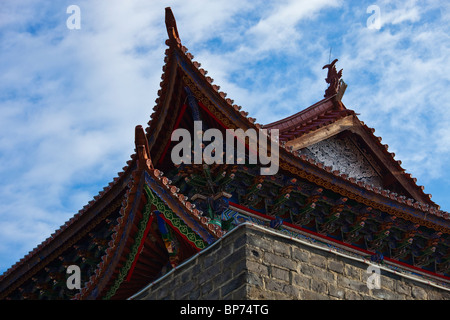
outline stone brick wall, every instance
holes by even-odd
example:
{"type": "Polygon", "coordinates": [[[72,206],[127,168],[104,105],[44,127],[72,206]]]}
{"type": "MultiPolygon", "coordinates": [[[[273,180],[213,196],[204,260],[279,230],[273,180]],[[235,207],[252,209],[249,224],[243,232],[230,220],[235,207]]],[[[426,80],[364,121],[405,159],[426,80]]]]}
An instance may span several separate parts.
{"type": "Polygon", "coordinates": [[[250,225],[244,225],[231,233],[212,247],[178,268],[140,294],[136,299],[209,299],[258,299],[345,299],[349,300],[362,299],[383,299],[392,300],[415,299],[450,299],[450,291],[419,282],[381,269],[380,289],[369,289],[366,284],[368,264],[334,254],[335,253],[315,248],[250,225]]]}

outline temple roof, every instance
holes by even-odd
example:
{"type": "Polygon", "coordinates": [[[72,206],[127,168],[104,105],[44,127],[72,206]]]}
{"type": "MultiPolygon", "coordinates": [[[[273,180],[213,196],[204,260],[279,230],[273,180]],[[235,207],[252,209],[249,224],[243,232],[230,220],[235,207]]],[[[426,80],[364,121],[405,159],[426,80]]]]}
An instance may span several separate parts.
{"type": "MultiPolygon", "coordinates": [[[[438,206],[430,199],[431,195],[425,194],[422,186],[416,186],[416,180],[400,166],[401,162],[394,159],[395,154],[388,152],[388,146],[381,143],[381,138],[374,135],[374,129],[369,127],[358,119],[355,112],[345,107],[338,98],[338,92],[291,116],[269,124],[263,125],[256,123],[256,119],[248,117],[248,112],[242,110],[240,106],[234,104],[234,100],[227,98],[227,93],[220,91],[220,86],[214,84],[212,78],[207,73],[182,44],[178,34],[176,23],[170,8],[166,8],[167,23],[167,28],[169,39],[165,42],[169,47],[166,51],[165,64],[162,77],[161,88],[158,92],[158,97],[146,131],[153,158],[158,162],[161,152],[157,153],[152,147],[157,138],[162,126],[167,124],[164,120],[171,111],[173,101],[176,75],[184,79],[208,112],[223,127],[232,129],[239,128],[245,129],[252,128],[275,128],[280,130],[280,139],[282,147],[281,158],[286,157],[294,156],[296,162],[318,170],[334,181],[336,175],[347,182],[354,182],[346,176],[297,154],[295,144],[309,133],[313,135],[322,128],[326,129],[339,122],[347,122],[351,119],[351,124],[344,124],[345,128],[357,133],[378,156],[380,162],[384,162],[388,169],[408,192],[407,196],[395,193],[388,189],[380,189],[370,185],[358,185],[362,192],[374,192],[386,198],[415,209],[419,208],[440,218],[449,219],[448,213],[440,210],[438,206]]],[[[162,145],[167,146],[171,130],[169,130],[162,145]]]]}
{"type": "MultiPolygon", "coordinates": [[[[339,86],[326,92],[326,97],[313,105],[287,118],[265,125],[260,125],[227,96],[181,43],[175,19],[170,8],[166,8],[166,24],[168,36],[160,90],[146,129],[135,126],[135,152],[117,177],[91,201],[47,239],[0,276],[0,298],[26,293],[35,294],[34,285],[44,286],[49,270],[61,273],[68,264],[77,263],[84,265],[88,276],[82,289],[71,297],[77,299],[126,298],[162,274],[169,263],[173,266],[209,245],[226,233],[225,223],[204,215],[192,202],[209,197],[197,192],[190,198],[179,189],[193,176],[203,174],[211,181],[232,181],[237,174],[242,177],[235,185],[247,183],[233,197],[246,200],[240,204],[234,203],[235,208],[244,208],[250,201],[249,193],[267,187],[281,202],[289,199],[290,193],[295,191],[302,206],[313,209],[312,204],[322,200],[324,210],[342,210],[346,201],[352,202],[354,209],[346,207],[353,217],[363,212],[378,211],[374,220],[383,227],[395,220],[427,228],[427,237],[434,233],[442,235],[441,248],[447,248],[450,234],[450,215],[440,209],[406,171],[374,134],[374,130],[359,120],[355,111],[346,108],[340,100],[339,86]],[[280,134],[280,176],[264,179],[252,173],[252,169],[226,165],[178,167],[166,160],[172,145],[171,134],[178,127],[191,129],[196,116],[202,118],[206,126],[224,129],[278,129],[280,134]],[[348,134],[371,154],[386,176],[385,188],[359,181],[301,153],[302,149],[334,136],[348,134]],[[327,196],[320,196],[323,189],[327,196]]],[[[269,214],[279,208],[276,201],[264,215],[268,219],[277,220],[269,214]]],[[[220,192],[213,196],[214,201],[230,194],[219,188],[220,192]]],[[[61,280],[50,279],[61,286],[61,280]]]]}

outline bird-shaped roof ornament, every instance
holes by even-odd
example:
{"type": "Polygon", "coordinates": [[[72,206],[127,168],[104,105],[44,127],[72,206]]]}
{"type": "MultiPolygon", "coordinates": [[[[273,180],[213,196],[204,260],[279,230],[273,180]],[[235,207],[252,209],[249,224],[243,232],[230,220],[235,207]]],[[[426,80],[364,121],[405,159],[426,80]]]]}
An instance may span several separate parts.
{"type": "Polygon", "coordinates": [[[342,69],[338,72],[335,65],[338,60],[339,59],[334,59],[332,62],[322,67],[324,68],[321,69],[328,69],[327,78],[325,79],[326,81],[329,85],[325,92],[325,93],[324,97],[327,98],[331,97],[337,94],[339,95],[339,101],[342,96],[344,92],[347,85],[341,80],[342,74],[343,69],[342,69]]]}

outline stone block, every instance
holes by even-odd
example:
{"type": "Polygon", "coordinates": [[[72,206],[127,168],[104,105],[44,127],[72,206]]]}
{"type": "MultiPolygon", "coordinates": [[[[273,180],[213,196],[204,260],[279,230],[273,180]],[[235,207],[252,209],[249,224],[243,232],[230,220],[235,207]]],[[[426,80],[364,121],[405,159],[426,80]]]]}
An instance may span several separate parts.
{"type": "Polygon", "coordinates": [[[377,299],[386,300],[401,300],[401,296],[389,290],[382,288],[380,289],[371,289],[369,294],[375,298],[377,299]]]}
{"type": "Polygon", "coordinates": [[[345,289],[344,289],[332,284],[328,284],[328,294],[333,297],[335,297],[339,299],[344,299],[345,297],[345,289]]]}
{"type": "Polygon", "coordinates": [[[422,288],[417,286],[413,286],[411,289],[411,294],[414,299],[423,300],[427,298],[427,294],[425,290],[422,288]]]}
{"type": "Polygon", "coordinates": [[[179,286],[174,291],[174,298],[175,300],[186,299],[188,294],[197,287],[197,283],[193,281],[189,281],[179,286]]]}
{"type": "Polygon", "coordinates": [[[213,290],[204,296],[203,297],[204,300],[217,300],[221,299],[220,291],[219,287],[218,289],[213,290]]]}
{"type": "Polygon", "coordinates": [[[249,245],[259,249],[259,250],[266,251],[272,251],[272,241],[265,237],[261,237],[255,236],[257,237],[248,237],[247,242],[249,245]]]}
{"type": "Polygon", "coordinates": [[[231,292],[226,298],[232,300],[244,300],[248,298],[248,285],[245,284],[243,285],[237,289],[231,292]]]}
{"type": "Polygon", "coordinates": [[[292,272],[292,285],[298,286],[298,287],[306,289],[310,289],[311,279],[311,278],[303,274],[296,273],[292,272]]]}
{"type": "Polygon", "coordinates": [[[202,297],[206,295],[210,292],[212,291],[213,287],[213,283],[210,281],[208,281],[204,283],[204,284],[200,286],[198,292],[199,290],[200,294],[202,297]]]}
{"type": "MultiPolygon", "coordinates": [[[[362,269],[349,264],[346,264],[344,268],[344,274],[348,277],[353,279],[360,280],[361,278],[362,269]]],[[[365,271],[367,269],[364,269],[364,273],[365,271]]]]}
{"type": "Polygon", "coordinates": [[[245,260],[246,256],[246,248],[244,247],[240,247],[240,248],[234,251],[228,255],[227,256],[223,256],[218,260],[217,264],[221,263],[224,267],[231,267],[237,262],[243,260],[245,260]]]}
{"type": "Polygon", "coordinates": [[[328,293],[327,288],[327,282],[326,282],[321,279],[311,279],[311,287],[310,285],[311,291],[313,291],[322,294],[326,294],[328,293]]]}
{"type": "Polygon", "coordinates": [[[344,296],[345,300],[361,300],[363,299],[362,295],[352,290],[347,290],[347,288],[344,292],[344,296]]]}
{"type": "Polygon", "coordinates": [[[269,273],[268,266],[262,264],[258,262],[247,260],[246,263],[246,267],[249,272],[257,273],[257,274],[265,276],[269,276],[269,273]]]}
{"type": "Polygon", "coordinates": [[[219,270],[217,265],[213,265],[206,269],[201,271],[197,277],[198,281],[198,284],[201,285],[206,282],[209,281],[219,273],[220,273],[220,267],[219,270]]]}
{"type": "Polygon", "coordinates": [[[304,290],[302,294],[302,299],[307,300],[330,300],[330,297],[327,295],[319,293],[312,291],[308,291],[304,290]]]}
{"type": "Polygon", "coordinates": [[[293,247],[292,250],[292,255],[293,260],[302,262],[306,262],[309,261],[310,257],[310,252],[304,249],[299,248],[297,247],[293,247]]]}
{"type": "Polygon", "coordinates": [[[271,268],[271,276],[277,279],[289,282],[289,276],[290,278],[289,272],[288,270],[279,268],[274,266],[274,267],[271,268]]]}
{"type": "Polygon", "coordinates": [[[328,259],[328,269],[337,273],[341,273],[341,275],[344,271],[344,264],[342,261],[338,261],[330,259],[329,261],[328,259]]]}
{"type": "Polygon", "coordinates": [[[397,281],[395,284],[395,291],[400,294],[411,295],[411,285],[402,281],[397,281]]]}
{"type": "Polygon", "coordinates": [[[241,274],[232,278],[227,282],[222,285],[220,289],[221,291],[221,298],[225,297],[231,292],[242,286],[242,285],[246,284],[247,276],[245,272],[242,272],[241,274]]]}
{"type": "Polygon", "coordinates": [[[309,262],[313,265],[318,267],[321,268],[326,268],[327,264],[327,258],[321,255],[311,255],[310,260],[309,262]]]}
{"type": "Polygon", "coordinates": [[[199,261],[201,261],[201,267],[202,269],[206,269],[215,264],[217,260],[217,255],[211,254],[207,254],[203,256],[201,260],[200,258],[199,261]]]}
{"type": "Polygon", "coordinates": [[[272,251],[276,254],[281,255],[288,257],[292,256],[291,255],[291,249],[290,245],[284,242],[278,241],[272,241],[272,245],[271,247],[272,251]]]}
{"type": "Polygon", "coordinates": [[[247,282],[248,284],[256,287],[262,288],[264,287],[263,276],[262,276],[259,274],[257,274],[249,272],[247,275],[247,282]]]}
{"type": "Polygon", "coordinates": [[[264,255],[264,262],[269,264],[272,265],[281,267],[292,270],[297,270],[297,263],[290,258],[291,257],[286,257],[275,254],[269,252],[265,252],[264,255]]]}
{"type": "Polygon", "coordinates": [[[368,293],[368,288],[365,282],[364,282],[350,278],[346,276],[339,275],[337,279],[337,284],[342,287],[347,288],[360,293],[368,293]]]}
{"type": "Polygon", "coordinates": [[[272,291],[278,294],[286,296],[285,298],[288,299],[298,299],[300,295],[299,293],[299,289],[297,287],[290,285],[290,284],[280,280],[271,278],[265,278],[265,289],[271,291],[272,291]]]}
{"type": "Polygon", "coordinates": [[[248,241],[248,235],[245,233],[238,236],[234,239],[233,240],[233,249],[236,250],[240,248],[245,245],[248,241]]]}
{"type": "Polygon", "coordinates": [[[250,246],[246,246],[246,258],[247,260],[260,261],[263,256],[263,252],[261,249],[250,246]]]}

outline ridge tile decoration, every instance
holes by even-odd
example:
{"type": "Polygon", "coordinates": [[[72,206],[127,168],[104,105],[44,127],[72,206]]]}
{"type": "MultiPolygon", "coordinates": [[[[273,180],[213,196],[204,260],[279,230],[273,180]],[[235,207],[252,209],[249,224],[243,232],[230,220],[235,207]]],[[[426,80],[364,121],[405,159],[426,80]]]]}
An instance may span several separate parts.
{"type": "Polygon", "coordinates": [[[170,8],[166,8],[167,47],[165,54],[161,85],[147,128],[135,126],[135,152],[117,177],[61,228],[0,276],[0,299],[126,299],[209,246],[242,223],[248,222],[343,253],[379,263],[399,273],[420,277],[450,289],[450,215],[439,208],[394,157],[373,130],[358,119],[355,111],[346,108],[341,100],[346,87],[342,79],[342,70],[336,71],[337,59],[323,68],[328,70],[326,81],[329,85],[322,100],[296,114],[269,124],[261,125],[224,93],[181,42],[174,16],[170,8]],[[193,121],[202,121],[205,128],[215,128],[224,133],[226,129],[279,129],[279,171],[273,175],[260,175],[261,164],[175,164],[170,160],[171,134],[177,127],[193,131],[193,121]],[[69,290],[65,284],[68,265],[78,265],[81,270],[81,290],[69,290]]]}

